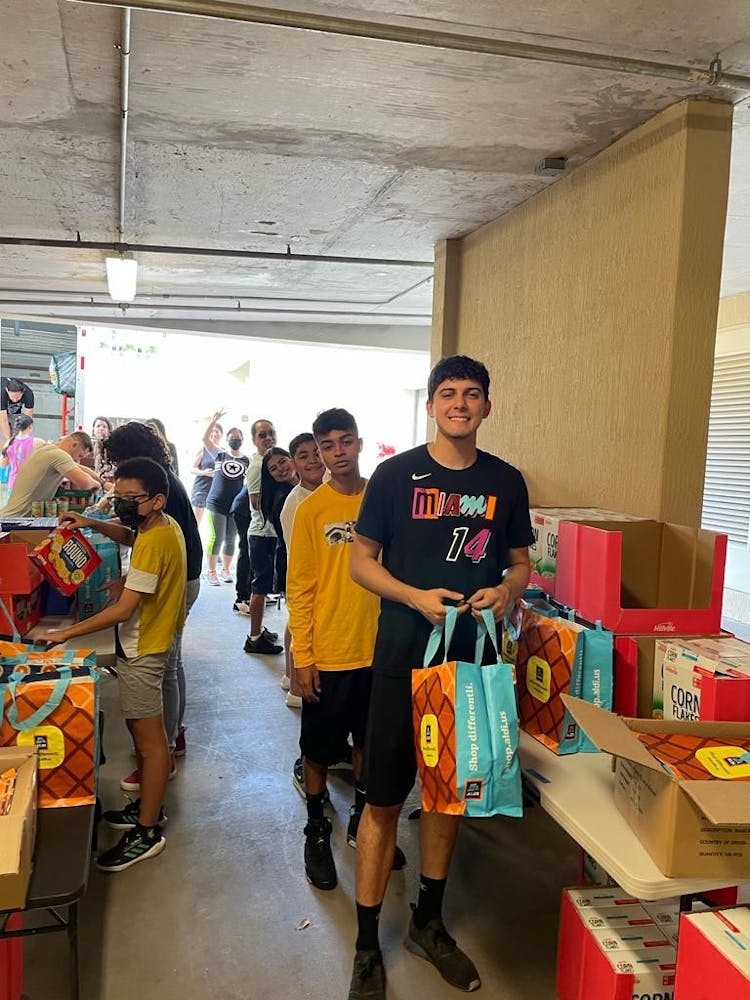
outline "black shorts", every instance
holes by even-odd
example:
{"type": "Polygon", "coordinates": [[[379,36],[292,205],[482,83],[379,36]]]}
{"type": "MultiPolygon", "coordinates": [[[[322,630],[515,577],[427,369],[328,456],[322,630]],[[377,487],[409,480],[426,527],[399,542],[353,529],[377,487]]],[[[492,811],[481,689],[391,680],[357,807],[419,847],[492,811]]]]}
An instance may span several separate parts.
{"type": "Polygon", "coordinates": [[[250,535],[249,540],[250,565],[251,569],[251,585],[250,589],[252,594],[267,595],[274,592],[274,580],[275,556],[277,541],[276,537],[270,537],[250,535]]]}
{"type": "Polygon", "coordinates": [[[323,765],[332,765],[341,760],[342,749],[351,733],[353,747],[361,749],[364,745],[369,708],[372,679],[372,670],[368,667],[343,671],[320,671],[320,702],[303,702],[302,709],[300,747],[302,754],[311,761],[323,765]]]}
{"type": "Polygon", "coordinates": [[[411,682],[411,674],[393,677],[375,671],[373,678],[370,711],[365,744],[364,769],[365,786],[367,790],[367,802],[375,806],[393,806],[403,804],[415,784],[417,769],[413,730],[411,682]]]}

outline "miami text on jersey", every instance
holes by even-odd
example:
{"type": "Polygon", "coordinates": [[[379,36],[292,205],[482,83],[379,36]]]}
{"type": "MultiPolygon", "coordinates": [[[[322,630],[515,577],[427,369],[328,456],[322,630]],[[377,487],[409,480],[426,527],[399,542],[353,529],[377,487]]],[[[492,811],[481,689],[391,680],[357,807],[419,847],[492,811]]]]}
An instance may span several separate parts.
{"type": "Polygon", "coordinates": [[[471,517],[492,520],[495,512],[497,497],[493,495],[487,496],[483,495],[477,496],[454,493],[447,493],[436,488],[425,488],[415,487],[413,494],[412,519],[435,519],[443,517],[471,517]]]}

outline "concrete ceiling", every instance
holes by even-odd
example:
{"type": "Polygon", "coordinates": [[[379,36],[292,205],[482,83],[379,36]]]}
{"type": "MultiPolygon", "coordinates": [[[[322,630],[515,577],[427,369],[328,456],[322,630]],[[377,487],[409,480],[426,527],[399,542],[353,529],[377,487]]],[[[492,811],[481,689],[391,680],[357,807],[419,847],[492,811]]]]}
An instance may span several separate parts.
{"type": "MultiPolygon", "coordinates": [[[[138,299],[124,312],[107,297],[103,251],[0,246],[0,312],[7,316],[35,315],[204,329],[215,324],[242,332],[250,322],[337,324],[428,326],[432,292],[430,263],[435,241],[469,232],[554,182],[533,172],[537,159],[552,152],[567,156],[572,169],[655,112],[692,93],[737,100],[743,93],[667,79],[287,28],[133,10],[132,21],[124,239],[125,243],[346,257],[387,259],[386,263],[246,259],[139,252],[138,299]]],[[[0,236],[103,242],[118,241],[118,188],[120,145],[120,10],[64,0],[29,0],[0,6],[0,236]]],[[[570,0],[403,0],[395,14],[390,0],[314,3],[274,1],[273,7],[691,66],[704,71],[718,52],[725,72],[750,75],[749,26],[746,0],[663,0],[659,3],[570,0]]],[[[724,276],[724,294],[750,290],[750,111],[745,100],[738,105],[724,276]]]]}

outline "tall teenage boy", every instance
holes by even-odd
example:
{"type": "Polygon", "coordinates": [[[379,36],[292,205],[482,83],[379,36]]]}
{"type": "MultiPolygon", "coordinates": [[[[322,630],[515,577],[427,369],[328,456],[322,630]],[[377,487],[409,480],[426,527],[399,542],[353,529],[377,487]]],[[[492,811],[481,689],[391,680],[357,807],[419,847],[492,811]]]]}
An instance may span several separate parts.
{"type": "MultiPolygon", "coordinates": [[[[416,778],[410,669],[421,666],[431,628],[445,618],[445,603],[457,604],[460,613],[450,659],[474,660],[475,619],[488,607],[499,622],[508,606],[525,591],[529,576],[528,546],[533,542],[525,481],[515,468],[476,447],[477,429],[490,412],[489,375],[484,364],[461,355],[440,360],[429,376],[427,411],[437,426],[434,441],[387,460],[378,467],[369,484],[358,519],[351,554],[351,573],[359,584],[383,600],[373,661],[373,686],[366,749],[367,803],[359,826],[356,887],[358,933],[349,1000],[385,1000],[385,974],[378,936],[378,920],[394,849],[398,816],[416,778]]],[[[442,918],[442,901],[458,829],[458,817],[423,812],[420,821],[420,892],[408,931],[407,946],[433,964],[448,983],[467,992],[481,985],[476,968],[446,931],[442,918]]]]}
{"type": "Polygon", "coordinates": [[[379,603],[376,596],[353,583],[349,573],[349,553],[366,481],[359,473],[359,456],[362,445],[355,420],[345,409],[330,409],[318,415],[312,429],[322,459],[332,478],[298,506],[293,522],[288,571],[289,619],[297,678],[303,697],[300,746],[305,762],[305,780],[308,821],[305,830],[304,860],[307,878],[316,888],[330,890],[338,884],[330,842],[332,827],[323,810],[328,767],[339,760],[341,747],[351,733],[353,745],[353,766],[356,782],[355,801],[350,822],[356,844],[356,827],[364,802],[364,792],[359,782],[371,684],[371,665],[379,603]]]}
{"type": "Polygon", "coordinates": [[[105,812],[103,817],[110,826],[125,831],[118,844],[98,857],[98,868],[115,873],[162,852],[166,843],[159,824],[165,820],[161,807],[169,771],[169,757],[162,709],[162,680],[174,636],[184,623],[186,591],[186,549],[182,532],[176,521],[164,513],[169,487],[166,471],[150,458],[133,458],[118,464],[114,485],[114,509],[118,522],[97,521],[97,529],[117,541],[132,545],[130,567],[118,602],[90,618],[63,629],[47,631],[44,637],[48,642],[63,642],[115,625],[116,631],[117,665],[121,709],[134,743],[140,774],[140,798],[123,809],[105,812]]]}

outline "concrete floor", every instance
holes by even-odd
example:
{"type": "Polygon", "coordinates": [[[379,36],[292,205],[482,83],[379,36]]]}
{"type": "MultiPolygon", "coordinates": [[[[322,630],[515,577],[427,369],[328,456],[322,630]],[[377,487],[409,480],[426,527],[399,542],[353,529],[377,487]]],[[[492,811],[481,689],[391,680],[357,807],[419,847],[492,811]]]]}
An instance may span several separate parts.
{"type": "MultiPolygon", "coordinates": [[[[353,898],[355,853],[344,842],[352,791],[345,775],[331,776],[330,784],[339,887],[328,894],[313,889],[305,879],[302,857],[305,809],[291,782],[291,766],[297,754],[299,714],[285,707],[279,683],[283,657],[249,657],[241,651],[248,621],[232,612],[233,587],[203,588],[185,633],[185,654],[188,677],[188,752],[167,792],[167,847],[162,855],[115,876],[92,870],[88,892],[80,907],[81,1000],[343,1000],[347,996],[356,926],[353,898]]],[[[483,979],[482,996],[507,1000],[553,1000],[559,890],[575,880],[577,857],[575,844],[537,807],[521,821],[502,819],[464,821],[444,907],[448,927],[473,958],[483,979]]],[[[418,878],[417,822],[407,822],[405,812],[398,839],[409,861],[406,870],[391,877],[381,922],[381,940],[387,965],[389,1000],[440,1000],[459,996],[430,966],[406,952],[401,944],[418,878]]],[[[26,994],[33,1000],[64,1000],[67,996],[67,960],[64,934],[26,942],[26,994]]],[[[106,764],[100,780],[105,809],[123,801],[117,781],[133,767],[125,731],[117,713],[116,683],[108,678],[104,686],[106,764]]],[[[266,624],[282,633],[286,613],[272,609],[266,624]]],[[[115,832],[102,828],[102,847],[117,839],[115,832]]],[[[414,792],[406,809],[418,804],[414,792]]]]}

